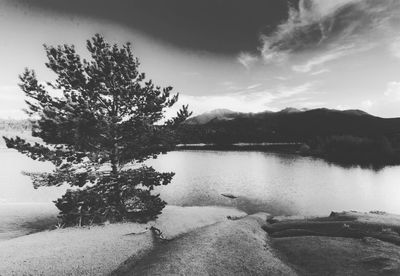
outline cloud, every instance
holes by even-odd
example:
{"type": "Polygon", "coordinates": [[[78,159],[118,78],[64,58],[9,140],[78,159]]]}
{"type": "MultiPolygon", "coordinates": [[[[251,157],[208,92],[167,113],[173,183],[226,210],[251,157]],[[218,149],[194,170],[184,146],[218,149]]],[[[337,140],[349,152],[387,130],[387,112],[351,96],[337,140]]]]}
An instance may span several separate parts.
{"type": "MultiPolygon", "coordinates": [[[[207,96],[202,96],[180,95],[179,104],[189,104],[189,108],[196,114],[198,114],[215,109],[224,108],[241,112],[259,112],[267,110],[276,111],[278,107],[287,107],[283,105],[287,99],[295,100],[297,96],[301,97],[307,94],[312,93],[315,83],[310,82],[297,86],[290,87],[288,86],[279,86],[275,89],[263,90],[255,90],[256,87],[252,88],[255,91],[250,91],[246,89],[238,92],[219,95],[207,96]]],[[[312,105],[300,98],[299,102],[303,102],[305,107],[312,105]]],[[[175,110],[172,114],[176,112],[175,110]]]]}
{"type": "Polygon", "coordinates": [[[384,93],[385,96],[397,101],[400,100],[400,82],[392,81],[393,82],[389,82],[387,85],[386,91],[384,93]]]}
{"type": "Polygon", "coordinates": [[[244,87],[237,85],[235,82],[231,81],[224,81],[219,83],[219,85],[223,87],[222,88],[224,92],[232,92],[239,91],[244,89],[244,87]]]}
{"type": "Polygon", "coordinates": [[[277,76],[273,78],[280,81],[286,81],[290,79],[289,77],[285,76],[277,76]]]}
{"type": "Polygon", "coordinates": [[[292,97],[301,94],[310,93],[313,89],[316,83],[317,82],[308,82],[301,85],[293,87],[283,86],[279,86],[276,90],[279,92],[275,94],[275,96],[274,100],[280,100],[280,99],[292,97]]]}
{"type": "MultiPolygon", "coordinates": [[[[334,23],[339,23],[335,21],[340,21],[340,12],[338,15],[339,8],[345,5],[355,2],[350,0],[344,1],[328,1],[306,0],[300,0],[297,7],[290,7],[288,19],[277,27],[274,33],[261,36],[262,45],[261,50],[261,56],[266,60],[280,62],[288,58],[291,53],[307,50],[314,48],[320,48],[332,40],[332,38],[350,27],[348,26],[342,26],[342,30],[338,30],[334,28],[334,23]]],[[[347,25],[351,25],[350,21],[347,25]]]]}
{"type": "Polygon", "coordinates": [[[279,104],[282,108],[285,107],[292,107],[302,109],[307,108],[305,109],[325,107],[326,103],[322,101],[313,100],[313,98],[309,96],[305,95],[299,95],[296,97],[290,97],[279,100],[279,104]]]}
{"type": "Polygon", "coordinates": [[[374,102],[368,99],[368,100],[363,101],[361,104],[362,109],[367,110],[369,110],[374,104],[374,102]]]}
{"type": "Polygon", "coordinates": [[[348,105],[344,105],[340,104],[342,105],[336,105],[334,108],[338,110],[347,110],[352,108],[348,105]]]}
{"type": "Polygon", "coordinates": [[[344,46],[338,49],[335,49],[328,52],[319,56],[313,58],[308,61],[304,64],[300,65],[296,65],[292,66],[292,69],[297,72],[305,73],[309,72],[314,69],[314,67],[320,66],[326,63],[337,59],[349,54],[354,47],[354,45],[347,45],[349,46],[344,46]]]}
{"type": "Polygon", "coordinates": [[[264,36],[263,35],[261,39],[263,42],[263,44],[261,48],[261,57],[263,61],[267,64],[275,63],[276,64],[281,64],[288,60],[289,55],[290,51],[288,50],[279,50],[272,46],[272,42],[268,40],[269,39],[264,36]]]}
{"type": "MultiPolygon", "coordinates": [[[[327,63],[332,62],[341,58],[354,54],[367,51],[375,47],[376,43],[369,43],[357,48],[355,44],[346,45],[339,47],[334,47],[326,52],[317,56],[312,58],[305,63],[300,65],[293,65],[292,68],[293,71],[301,73],[308,73],[313,70],[317,67],[324,65],[327,63]]],[[[330,70],[326,68],[318,71],[310,74],[310,75],[314,75],[322,73],[329,71],[330,70]]]]}
{"type": "Polygon", "coordinates": [[[242,52],[242,54],[241,52],[237,58],[238,62],[243,65],[246,69],[250,69],[251,66],[255,64],[258,60],[258,58],[257,57],[253,55],[248,53],[242,52]]]}
{"type": "Polygon", "coordinates": [[[294,107],[306,109],[321,108],[327,105],[326,104],[326,103],[322,101],[309,101],[307,98],[307,101],[297,101],[293,104],[291,105],[294,107]]]}
{"type": "Polygon", "coordinates": [[[248,86],[247,89],[250,90],[260,87],[262,84],[260,83],[256,83],[258,84],[253,84],[248,86]]]}
{"type": "Polygon", "coordinates": [[[315,71],[309,74],[312,76],[315,76],[330,72],[330,70],[325,68],[317,71],[315,71]]]}
{"type": "MultiPolygon", "coordinates": [[[[400,2],[397,0],[387,0],[383,1],[369,0],[299,0],[297,6],[290,6],[288,18],[275,28],[273,32],[265,33],[260,36],[261,45],[259,48],[259,58],[269,63],[282,63],[288,60],[295,54],[313,51],[324,52],[329,52],[311,61],[303,67],[297,67],[298,71],[310,71],[312,67],[347,55],[342,51],[336,51],[335,48],[342,47],[348,47],[345,45],[354,45],[355,48],[362,47],[366,44],[370,44],[371,40],[384,37],[390,39],[399,27],[400,17],[400,2]]],[[[399,43],[394,45],[396,49],[400,48],[399,43]]]]}
{"type": "Polygon", "coordinates": [[[234,82],[230,81],[224,81],[219,83],[219,85],[223,87],[223,91],[220,91],[218,92],[227,93],[249,91],[253,90],[262,86],[262,83],[259,83],[251,84],[247,86],[239,85],[234,82]]]}

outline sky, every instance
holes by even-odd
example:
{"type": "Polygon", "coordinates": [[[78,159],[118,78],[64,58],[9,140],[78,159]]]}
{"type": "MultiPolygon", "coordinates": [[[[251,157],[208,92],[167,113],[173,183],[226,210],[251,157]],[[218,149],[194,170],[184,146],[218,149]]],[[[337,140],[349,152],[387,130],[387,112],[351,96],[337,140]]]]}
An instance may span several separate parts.
{"type": "Polygon", "coordinates": [[[244,112],[276,111],[287,107],[308,108],[361,109],[379,117],[400,117],[400,0],[177,0],[0,0],[0,118],[24,118],[24,94],[18,87],[18,75],[27,67],[35,70],[40,81],[44,82],[55,77],[44,65],[46,58],[42,45],[74,44],[82,56],[88,55],[84,42],[96,33],[101,33],[109,43],[121,44],[131,42],[136,56],[141,60],[140,70],[156,83],[162,86],[173,85],[174,91],[180,93],[179,104],[188,104],[195,114],[221,108],[244,112]]]}

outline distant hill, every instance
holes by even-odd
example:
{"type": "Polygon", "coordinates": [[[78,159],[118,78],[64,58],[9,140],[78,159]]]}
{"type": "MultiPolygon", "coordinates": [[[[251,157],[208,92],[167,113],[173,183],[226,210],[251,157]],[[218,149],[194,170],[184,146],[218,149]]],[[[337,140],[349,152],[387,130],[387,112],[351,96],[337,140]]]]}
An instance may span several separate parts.
{"type": "Polygon", "coordinates": [[[400,164],[400,118],[382,118],[374,116],[360,110],[346,110],[342,111],[323,108],[310,110],[290,108],[276,112],[267,111],[258,113],[220,112],[211,112],[193,117],[183,124],[179,130],[180,139],[182,144],[194,144],[199,143],[212,144],[212,148],[223,149],[229,149],[236,144],[240,143],[249,144],[281,143],[303,145],[293,152],[320,157],[333,162],[347,165],[380,166],[400,164]]]}
{"type": "Polygon", "coordinates": [[[282,117],[289,114],[311,113],[323,115],[323,113],[354,115],[361,116],[373,116],[361,110],[345,110],[341,111],[332,109],[327,109],[323,108],[310,110],[306,109],[300,109],[289,107],[282,110],[276,112],[270,111],[266,111],[255,113],[249,113],[237,112],[227,109],[216,109],[190,118],[185,121],[185,124],[194,125],[201,125],[211,123],[215,123],[219,121],[230,121],[230,120],[246,118],[253,119],[266,119],[273,118],[282,117]]]}
{"type": "Polygon", "coordinates": [[[243,113],[226,110],[218,110],[206,113],[190,118],[185,122],[187,130],[191,131],[192,137],[185,137],[192,142],[228,142],[256,142],[279,141],[305,141],[311,138],[319,136],[324,137],[334,135],[350,135],[367,137],[400,135],[400,118],[393,118],[387,119],[374,116],[367,113],[361,110],[346,110],[342,111],[324,108],[308,110],[304,109],[287,108],[277,112],[268,111],[257,113],[243,113]]]}
{"type": "Polygon", "coordinates": [[[235,112],[228,109],[216,109],[209,112],[190,118],[185,121],[185,124],[193,125],[202,124],[206,124],[210,122],[211,121],[216,120],[220,121],[229,120],[240,117],[241,116],[245,114],[243,113],[235,112]]]}
{"type": "Polygon", "coordinates": [[[223,121],[227,121],[236,119],[241,118],[260,118],[265,117],[272,114],[281,114],[298,113],[306,110],[305,109],[299,110],[301,109],[292,108],[288,107],[278,112],[266,111],[261,112],[257,113],[249,113],[237,112],[227,109],[216,109],[190,118],[185,121],[185,124],[192,125],[201,125],[206,124],[212,122],[223,121]]]}

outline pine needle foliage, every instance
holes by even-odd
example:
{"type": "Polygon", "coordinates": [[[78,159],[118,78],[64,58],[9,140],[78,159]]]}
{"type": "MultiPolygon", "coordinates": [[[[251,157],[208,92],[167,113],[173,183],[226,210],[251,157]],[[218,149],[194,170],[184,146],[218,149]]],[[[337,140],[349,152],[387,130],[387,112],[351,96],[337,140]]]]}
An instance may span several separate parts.
{"type": "Polygon", "coordinates": [[[177,102],[179,94],[171,94],[172,87],[161,88],[146,78],[144,73],[139,72],[139,60],[133,55],[132,46],[128,43],[121,47],[107,43],[101,35],[97,34],[87,42],[87,49],[90,54],[90,60],[83,59],[77,54],[74,45],[44,46],[48,60],[45,65],[57,75],[54,81],[44,83],[38,81],[35,71],[27,69],[20,75],[20,87],[26,96],[27,112],[32,122],[32,136],[41,138],[43,143],[29,143],[19,137],[11,138],[3,137],[8,147],[13,148],[35,160],[51,162],[56,168],[50,173],[26,173],[32,178],[34,187],[69,185],[73,187],[54,203],[60,211],[60,218],[66,226],[106,222],[117,222],[126,220],[144,222],[154,219],[160,214],[166,203],[153,191],[156,186],[169,184],[174,174],[158,172],[151,167],[143,165],[144,161],[153,158],[172,149],[176,143],[175,128],[191,114],[184,105],[173,119],[165,120],[165,112],[177,102]]]}

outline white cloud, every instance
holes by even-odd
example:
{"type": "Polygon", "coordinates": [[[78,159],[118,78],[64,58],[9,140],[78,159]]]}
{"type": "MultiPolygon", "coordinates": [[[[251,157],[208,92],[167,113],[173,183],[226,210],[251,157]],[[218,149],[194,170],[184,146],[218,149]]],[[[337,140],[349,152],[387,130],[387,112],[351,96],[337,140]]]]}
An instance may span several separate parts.
{"type": "Polygon", "coordinates": [[[256,83],[258,84],[253,84],[248,86],[247,89],[250,90],[260,87],[262,84],[260,83],[256,83]]]}
{"type": "Polygon", "coordinates": [[[385,92],[384,93],[385,96],[397,101],[398,100],[400,100],[400,82],[392,81],[387,84],[387,88],[385,92]]]}
{"type": "Polygon", "coordinates": [[[330,62],[340,58],[347,55],[351,52],[354,47],[354,45],[348,45],[329,51],[328,52],[318,56],[314,57],[305,63],[301,65],[296,65],[292,66],[292,69],[297,72],[306,73],[312,71],[315,67],[323,65],[328,62],[330,62]]]}
{"type": "Polygon", "coordinates": [[[306,100],[308,101],[299,101],[293,106],[295,107],[309,109],[317,108],[321,108],[325,106],[326,104],[325,102],[321,101],[310,101],[306,100]]]}
{"type": "Polygon", "coordinates": [[[261,40],[263,41],[263,45],[261,49],[261,56],[266,64],[274,63],[277,64],[281,64],[288,60],[289,52],[287,51],[282,51],[272,46],[273,43],[270,41],[268,37],[262,35],[261,40]]]}
{"type": "Polygon", "coordinates": [[[224,81],[219,83],[219,85],[223,87],[223,91],[226,92],[232,92],[239,91],[244,89],[244,87],[242,86],[237,85],[235,82],[229,81],[224,81]]]}
{"type": "MultiPolygon", "coordinates": [[[[359,53],[367,51],[372,49],[377,45],[372,42],[370,43],[366,43],[362,46],[356,46],[356,44],[350,44],[344,45],[340,47],[334,46],[331,47],[331,50],[329,50],[325,53],[318,56],[312,58],[305,63],[300,65],[293,65],[292,68],[293,71],[301,73],[308,73],[315,69],[315,67],[319,67],[328,63],[350,55],[359,53]]],[[[328,71],[329,69],[325,68],[318,71],[323,73],[328,71]]],[[[314,73],[310,73],[311,75],[314,73]]]]}
{"type": "Polygon", "coordinates": [[[246,91],[250,91],[260,87],[261,85],[262,87],[262,83],[249,84],[248,86],[241,85],[237,85],[237,84],[231,81],[223,81],[225,82],[220,82],[219,85],[223,87],[222,91],[220,88],[218,92],[229,93],[239,92],[246,91]]]}
{"type": "Polygon", "coordinates": [[[278,76],[274,77],[274,79],[282,81],[286,81],[290,79],[289,77],[281,76],[278,76]]]}
{"type": "Polygon", "coordinates": [[[315,76],[330,72],[330,70],[325,68],[326,69],[320,69],[322,70],[315,71],[309,74],[312,76],[315,76]]]}
{"type": "Polygon", "coordinates": [[[342,110],[347,110],[352,108],[348,105],[338,105],[334,107],[335,109],[342,110]]]}
{"type": "MultiPolygon", "coordinates": [[[[306,83],[302,85],[292,87],[284,86],[280,86],[275,89],[252,91],[245,90],[238,92],[219,95],[201,96],[180,95],[179,104],[189,104],[189,108],[196,114],[203,113],[214,109],[225,108],[235,111],[244,112],[259,112],[267,110],[275,111],[278,109],[272,106],[280,106],[280,103],[287,99],[291,99],[297,96],[301,96],[305,94],[311,93],[314,85],[314,83],[306,83]]],[[[309,106],[308,102],[304,102],[305,107],[309,106]]],[[[175,114],[176,110],[168,114],[175,114]]]]}
{"type": "Polygon", "coordinates": [[[260,35],[261,46],[259,48],[259,57],[267,63],[281,64],[287,62],[293,55],[316,49],[324,49],[330,51],[322,56],[314,58],[308,63],[294,67],[294,70],[300,72],[310,72],[314,66],[328,62],[354,52],[345,53],[341,50],[338,51],[334,50],[343,45],[355,44],[354,48],[364,48],[364,44],[368,44],[375,39],[371,38],[377,35],[381,38],[388,35],[388,30],[393,29],[393,15],[398,8],[397,1],[393,0],[387,2],[383,1],[349,0],[299,0],[298,7],[290,7],[287,20],[278,25],[274,32],[260,35]],[[343,13],[337,11],[342,8],[343,13]],[[366,30],[367,36],[362,32],[366,30]]]}
{"type": "Polygon", "coordinates": [[[292,107],[300,109],[304,109],[317,108],[323,107],[327,104],[325,103],[326,102],[313,100],[313,98],[308,96],[302,96],[300,95],[296,97],[291,97],[279,100],[278,104],[281,108],[288,107],[292,107]]]}
{"type": "Polygon", "coordinates": [[[374,102],[368,99],[368,100],[363,101],[361,104],[362,109],[367,110],[369,110],[374,104],[374,102]]]}
{"type": "Polygon", "coordinates": [[[337,9],[346,4],[354,2],[358,2],[361,0],[300,0],[297,9],[291,7],[289,10],[289,15],[287,20],[278,26],[275,32],[269,35],[261,35],[260,39],[262,43],[261,51],[261,55],[266,62],[282,63],[287,60],[292,50],[296,50],[296,48],[304,48],[306,42],[301,40],[302,31],[309,31],[310,26],[319,26],[322,35],[321,36],[320,41],[315,41],[315,45],[324,41],[332,28],[323,23],[324,18],[333,14],[337,9]]]}
{"type": "Polygon", "coordinates": [[[311,93],[313,88],[315,84],[315,82],[307,82],[305,84],[293,87],[281,86],[277,88],[278,93],[275,96],[275,100],[286,98],[301,94],[310,93],[311,93]]]}
{"type": "Polygon", "coordinates": [[[246,69],[250,69],[250,67],[258,61],[258,60],[257,56],[247,53],[243,52],[242,53],[241,52],[237,58],[238,62],[243,65],[246,69]]]}

